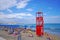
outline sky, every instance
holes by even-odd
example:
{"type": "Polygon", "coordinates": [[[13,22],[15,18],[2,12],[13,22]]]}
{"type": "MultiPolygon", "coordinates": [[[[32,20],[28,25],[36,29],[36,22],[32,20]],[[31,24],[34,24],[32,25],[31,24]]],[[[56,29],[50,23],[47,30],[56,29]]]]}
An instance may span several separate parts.
{"type": "Polygon", "coordinates": [[[0,0],[0,24],[35,24],[36,22],[35,18],[36,20],[36,12],[41,11],[39,12],[43,12],[44,23],[60,23],[60,0],[0,0]]]}

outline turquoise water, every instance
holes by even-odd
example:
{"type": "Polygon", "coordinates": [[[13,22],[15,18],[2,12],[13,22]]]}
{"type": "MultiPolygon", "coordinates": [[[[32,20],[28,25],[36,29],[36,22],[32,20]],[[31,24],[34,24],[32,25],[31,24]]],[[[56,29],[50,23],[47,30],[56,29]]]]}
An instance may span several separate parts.
{"type": "Polygon", "coordinates": [[[44,27],[44,31],[48,33],[54,34],[60,36],[60,24],[45,24],[44,27]]]}

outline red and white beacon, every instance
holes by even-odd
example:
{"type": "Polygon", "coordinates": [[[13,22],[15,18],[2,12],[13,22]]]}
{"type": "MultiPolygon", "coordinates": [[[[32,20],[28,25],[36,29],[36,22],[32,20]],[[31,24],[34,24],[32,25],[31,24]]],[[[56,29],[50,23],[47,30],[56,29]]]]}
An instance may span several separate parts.
{"type": "Polygon", "coordinates": [[[43,13],[41,12],[37,12],[36,15],[36,35],[38,36],[42,36],[44,32],[43,26],[44,24],[43,17],[43,13]]]}

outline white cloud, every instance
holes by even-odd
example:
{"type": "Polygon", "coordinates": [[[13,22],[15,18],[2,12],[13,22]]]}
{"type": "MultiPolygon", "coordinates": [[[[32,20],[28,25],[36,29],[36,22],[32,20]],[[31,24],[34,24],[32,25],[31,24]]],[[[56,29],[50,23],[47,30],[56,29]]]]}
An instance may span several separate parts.
{"type": "Polygon", "coordinates": [[[35,23],[35,16],[29,13],[19,13],[9,14],[5,14],[2,12],[0,12],[0,23],[1,23],[5,24],[3,23],[8,24],[20,24],[20,23],[24,24],[28,24],[35,23]]]}
{"type": "Polygon", "coordinates": [[[16,15],[23,16],[25,17],[26,16],[34,16],[32,14],[28,13],[21,13],[16,15]]]}
{"type": "Polygon", "coordinates": [[[17,0],[0,0],[0,10],[4,10],[12,7],[15,6],[18,8],[24,8],[29,4],[27,3],[31,0],[20,0],[17,4],[17,0]]]}
{"type": "Polygon", "coordinates": [[[31,8],[27,9],[27,11],[34,11],[32,10],[34,9],[31,8]]]}
{"type": "Polygon", "coordinates": [[[2,12],[0,12],[0,18],[18,18],[29,17],[34,16],[32,14],[28,13],[17,13],[9,14],[5,14],[2,12]]]}
{"type": "Polygon", "coordinates": [[[60,16],[45,16],[44,18],[44,22],[47,23],[60,23],[60,16]]]}
{"type": "Polygon", "coordinates": [[[17,1],[15,0],[0,0],[0,10],[4,10],[9,8],[15,6],[17,1]]]}
{"type": "Polygon", "coordinates": [[[16,4],[17,6],[15,7],[20,8],[24,8],[29,4],[27,3],[31,0],[21,0],[20,2],[16,4]]]}
{"type": "Polygon", "coordinates": [[[8,13],[12,13],[14,12],[10,9],[8,9],[6,10],[10,12],[8,13]]]}
{"type": "Polygon", "coordinates": [[[28,4],[26,3],[18,3],[17,6],[17,8],[23,8],[28,4]]]}

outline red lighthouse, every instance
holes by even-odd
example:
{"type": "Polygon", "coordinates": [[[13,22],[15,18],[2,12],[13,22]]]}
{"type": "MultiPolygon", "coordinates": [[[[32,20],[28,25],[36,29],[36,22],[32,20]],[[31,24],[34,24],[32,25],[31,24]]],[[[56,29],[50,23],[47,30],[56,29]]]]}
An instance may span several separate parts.
{"type": "Polygon", "coordinates": [[[38,36],[42,36],[44,32],[43,25],[44,21],[43,23],[43,13],[41,12],[37,12],[36,15],[36,35],[38,36]]]}

